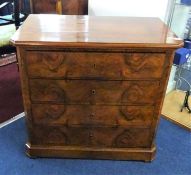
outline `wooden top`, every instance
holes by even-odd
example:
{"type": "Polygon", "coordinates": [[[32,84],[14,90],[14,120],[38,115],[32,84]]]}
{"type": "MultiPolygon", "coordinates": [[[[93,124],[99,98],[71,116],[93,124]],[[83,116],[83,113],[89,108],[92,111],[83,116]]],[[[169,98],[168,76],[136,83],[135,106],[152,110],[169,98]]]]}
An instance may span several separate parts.
{"type": "Polygon", "coordinates": [[[156,18],[134,17],[109,17],[87,16],[76,16],[54,15],[35,15],[33,14],[28,17],[24,23],[11,39],[12,43],[16,45],[39,45],[60,46],[93,47],[97,46],[106,47],[157,47],[176,48],[179,47],[183,44],[181,39],[176,37],[160,19],[156,18]]]}

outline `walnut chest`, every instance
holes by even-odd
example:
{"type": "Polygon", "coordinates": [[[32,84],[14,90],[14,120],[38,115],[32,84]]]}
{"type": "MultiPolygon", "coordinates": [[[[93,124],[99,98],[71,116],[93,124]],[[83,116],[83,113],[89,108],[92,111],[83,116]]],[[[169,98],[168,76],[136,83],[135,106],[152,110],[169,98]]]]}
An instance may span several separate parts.
{"type": "Polygon", "coordinates": [[[21,27],[12,38],[12,43],[16,44],[21,79],[26,121],[28,129],[27,155],[34,157],[55,157],[78,158],[113,159],[130,160],[140,160],[149,161],[153,160],[156,150],[154,142],[162,104],[173,59],[174,50],[181,46],[182,42],[157,18],[113,17],[74,16],[50,15],[30,15],[21,27]]]}

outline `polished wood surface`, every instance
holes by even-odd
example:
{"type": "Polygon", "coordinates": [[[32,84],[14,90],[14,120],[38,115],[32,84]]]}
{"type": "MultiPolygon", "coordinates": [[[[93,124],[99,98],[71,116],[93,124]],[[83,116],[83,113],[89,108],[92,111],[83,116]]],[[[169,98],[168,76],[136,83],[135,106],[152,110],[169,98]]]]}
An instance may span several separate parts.
{"type": "Polygon", "coordinates": [[[163,47],[174,48],[178,47],[182,45],[182,41],[173,34],[160,19],[156,18],[132,17],[110,17],[88,16],[79,16],[45,15],[30,15],[25,22],[25,25],[23,25],[12,39],[12,43],[13,42],[18,45],[39,45],[58,46],[60,45],[84,47],[95,47],[101,44],[103,48],[104,47],[132,47],[163,47]]]}
{"type": "Polygon", "coordinates": [[[105,159],[138,160],[150,161],[154,159],[156,151],[155,140],[156,130],[160,115],[163,101],[174,54],[174,50],[182,45],[182,41],[175,37],[159,19],[155,18],[98,17],[77,16],[38,15],[31,15],[11,40],[17,48],[20,72],[28,133],[27,154],[32,157],[57,157],[105,159]],[[53,19],[55,25],[50,24],[50,19],[53,19]]]}
{"type": "Polygon", "coordinates": [[[88,13],[88,0],[30,0],[31,5],[31,9],[32,13],[41,14],[45,13],[46,14],[55,13],[59,14],[72,15],[87,15],[88,13]]]}
{"type": "Polygon", "coordinates": [[[75,80],[71,81],[65,80],[53,80],[37,79],[33,79],[29,81],[31,92],[31,100],[35,102],[57,102],[66,104],[109,104],[113,105],[130,104],[154,104],[157,96],[157,91],[160,86],[159,81],[110,81],[88,80],[90,81],[84,80],[75,80]],[[149,86],[149,91],[147,90],[149,86]]]}
{"type": "Polygon", "coordinates": [[[121,127],[116,128],[108,127],[70,127],[70,128],[63,126],[58,126],[54,127],[54,126],[49,127],[45,126],[35,126],[32,135],[31,144],[37,145],[41,144],[42,145],[46,145],[73,146],[90,147],[111,148],[126,148],[127,146],[131,148],[137,148],[135,147],[143,148],[150,147],[151,144],[150,133],[148,128],[129,128],[129,129],[121,127]]]}
{"type": "Polygon", "coordinates": [[[34,78],[54,78],[87,79],[99,79],[103,78],[110,79],[122,80],[135,78],[136,79],[143,79],[160,78],[162,75],[162,71],[165,60],[165,54],[161,53],[111,53],[98,53],[94,52],[88,53],[78,52],[74,53],[68,52],[57,52],[55,53],[47,51],[48,52],[44,52],[36,51],[38,52],[31,51],[26,52],[27,61],[27,69],[29,77],[34,78]],[[152,71],[152,74],[149,73],[152,71]]]}
{"type": "Polygon", "coordinates": [[[154,116],[154,107],[149,105],[145,106],[116,106],[100,105],[102,106],[94,105],[74,105],[54,104],[32,104],[33,122],[37,124],[52,126],[60,125],[73,126],[89,126],[87,125],[103,127],[106,125],[113,127],[124,126],[122,127],[131,126],[135,126],[141,128],[146,128],[150,126],[152,117],[154,116]]]}

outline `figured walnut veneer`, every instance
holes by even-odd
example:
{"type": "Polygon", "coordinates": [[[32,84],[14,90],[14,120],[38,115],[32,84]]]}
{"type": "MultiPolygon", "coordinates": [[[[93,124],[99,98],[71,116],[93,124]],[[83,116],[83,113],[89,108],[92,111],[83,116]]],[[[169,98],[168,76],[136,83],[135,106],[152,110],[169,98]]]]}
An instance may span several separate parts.
{"type": "Polygon", "coordinates": [[[19,60],[19,64],[28,133],[27,154],[33,157],[57,157],[80,158],[91,158],[152,161],[155,155],[156,149],[154,142],[159,118],[175,49],[181,46],[182,42],[157,18],[135,18],[113,17],[64,16],[40,15],[31,15],[13,37],[12,42],[16,45],[19,60]]]}
{"type": "Polygon", "coordinates": [[[154,53],[156,54],[148,53],[135,53],[137,54],[129,53],[95,53],[79,52],[75,53],[67,52],[63,52],[53,53],[48,51],[46,52],[38,52],[30,51],[26,53],[27,57],[28,73],[30,77],[39,78],[39,77],[48,78],[98,78],[117,79],[121,80],[134,78],[138,79],[149,78],[160,78],[162,74],[163,67],[165,59],[165,54],[161,53],[154,53]]]}

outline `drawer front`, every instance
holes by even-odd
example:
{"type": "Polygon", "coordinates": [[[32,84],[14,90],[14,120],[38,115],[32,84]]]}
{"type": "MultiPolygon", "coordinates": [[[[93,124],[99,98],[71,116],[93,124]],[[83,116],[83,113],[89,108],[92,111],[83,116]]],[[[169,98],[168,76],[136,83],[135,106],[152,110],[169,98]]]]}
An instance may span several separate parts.
{"type": "Polygon", "coordinates": [[[32,106],[33,122],[36,124],[54,126],[64,125],[69,127],[76,126],[109,126],[113,127],[124,126],[134,126],[142,128],[143,127],[149,127],[154,117],[154,106],[112,106],[90,105],[61,105],[37,104],[33,104],[32,106]]]}
{"type": "Polygon", "coordinates": [[[94,80],[90,81],[81,80],[48,80],[38,79],[36,80],[30,80],[31,96],[31,100],[34,102],[52,102],[70,104],[133,104],[152,104],[156,101],[157,91],[159,87],[159,81],[98,81],[94,80]]]}
{"type": "Polygon", "coordinates": [[[28,73],[29,77],[36,77],[59,78],[86,78],[115,79],[133,79],[156,78],[160,78],[162,75],[165,58],[165,54],[161,53],[111,53],[77,52],[44,52],[40,52],[28,51],[26,57],[26,64],[28,68],[28,73]]]}
{"type": "Polygon", "coordinates": [[[31,139],[32,144],[42,144],[58,146],[62,145],[65,146],[77,146],[96,147],[100,147],[122,148],[145,147],[150,147],[151,145],[151,141],[149,129],[145,129],[129,128],[128,129],[122,128],[102,128],[104,127],[96,128],[83,128],[75,127],[71,128],[63,127],[46,127],[38,126],[33,129],[32,137],[32,141],[31,139]]]}

